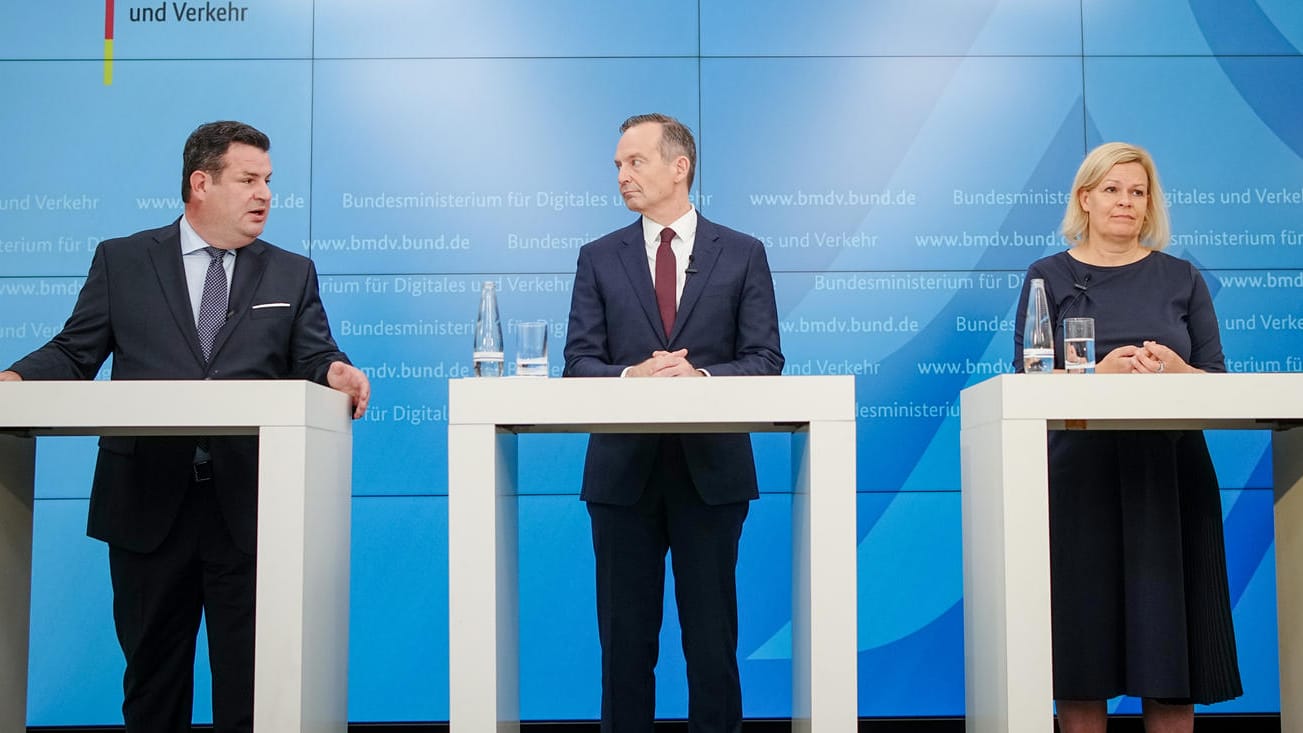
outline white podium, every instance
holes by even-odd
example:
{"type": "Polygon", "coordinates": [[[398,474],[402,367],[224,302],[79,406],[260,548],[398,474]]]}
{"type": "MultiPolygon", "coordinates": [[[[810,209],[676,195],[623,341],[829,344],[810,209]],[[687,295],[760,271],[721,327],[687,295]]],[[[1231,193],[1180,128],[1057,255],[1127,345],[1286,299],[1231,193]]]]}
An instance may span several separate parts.
{"type": "Polygon", "coordinates": [[[341,733],[347,729],[347,686],[351,461],[351,410],[348,396],[315,384],[300,381],[0,382],[0,731],[25,731],[35,442],[38,435],[217,435],[248,434],[260,437],[255,678],[255,731],[269,733],[341,733]]]}
{"type": "Polygon", "coordinates": [[[704,379],[559,379],[517,378],[449,380],[449,496],[450,722],[453,733],[519,731],[517,507],[517,432],[793,432],[793,728],[800,731],[853,732],[857,726],[856,647],[855,404],[853,376],[837,377],[720,377],[704,379]]]}
{"type": "MultiPolygon", "coordinates": [[[[961,395],[961,443],[965,621],[966,729],[969,733],[1044,732],[1052,727],[1052,699],[1046,430],[1066,429],[1271,429],[1303,425],[1303,374],[1081,375],[1003,375],[964,390],[961,395]]],[[[1303,429],[1273,432],[1276,550],[1282,720],[1284,733],[1303,733],[1303,429]]]]}

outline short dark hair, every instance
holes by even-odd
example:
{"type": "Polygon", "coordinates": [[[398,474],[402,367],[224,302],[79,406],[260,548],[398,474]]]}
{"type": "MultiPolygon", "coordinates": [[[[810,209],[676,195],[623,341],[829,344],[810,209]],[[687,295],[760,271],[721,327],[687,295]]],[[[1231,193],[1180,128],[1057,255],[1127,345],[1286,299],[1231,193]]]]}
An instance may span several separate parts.
{"type": "Polygon", "coordinates": [[[696,149],[694,137],[689,128],[676,119],[660,112],[630,116],[619,128],[622,134],[632,127],[647,123],[660,123],[662,131],[662,139],[660,145],[660,152],[664,160],[669,161],[681,154],[689,159],[689,168],[687,182],[690,190],[695,177],[696,157],[696,149]]]}
{"type": "Polygon", "coordinates": [[[191,190],[190,178],[194,171],[201,170],[219,176],[223,167],[223,158],[232,143],[241,143],[253,146],[264,151],[270,151],[270,141],[267,135],[250,125],[236,121],[217,121],[201,125],[191,133],[185,144],[183,153],[182,202],[189,202],[191,190]]]}

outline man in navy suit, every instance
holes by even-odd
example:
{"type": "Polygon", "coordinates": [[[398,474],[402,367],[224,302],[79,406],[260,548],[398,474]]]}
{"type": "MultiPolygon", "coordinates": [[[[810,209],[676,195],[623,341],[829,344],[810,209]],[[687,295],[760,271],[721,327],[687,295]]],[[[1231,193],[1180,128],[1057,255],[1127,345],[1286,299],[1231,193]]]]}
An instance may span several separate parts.
{"type": "MultiPolygon", "coordinates": [[[[201,125],[187,140],[183,154],[182,196],[185,214],[171,225],[100,243],[71,316],[56,337],[0,374],[0,380],[92,379],[111,352],[113,379],[308,379],[350,394],[355,419],[367,410],[369,381],[335,345],[320,298],[313,262],[259,240],[271,206],[269,140],[265,134],[243,123],[226,121],[201,125]]],[[[252,730],[258,445],[256,437],[106,437],[101,438],[90,501],[88,535],[108,543],[115,624],[126,661],[123,713],[128,733],[168,733],[191,730],[195,639],[202,612],[208,629],[214,727],[218,733],[247,733],[252,730]]]]}
{"type": "MultiPolygon", "coordinates": [[[[602,655],[602,731],[609,733],[651,733],[655,710],[655,671],[662,614],[666,552],[671,554],[689,689],[689,729],[695,733],[735,733],[741,729],[742,703],[736,654],[738,634],[735,572],[739,539],[750,501],[759,497],[750,440],[747,434],[599,435],[590,436],[581,493],[590,514],[596,563],[597,612],[602,655]]],[[[638,221],[584,246],[580,251],[569,319],[565,377],[706,377],[779,374],[783,366],[773,284],[762,242],[707,220],[696,212],[689,199],[697,155],[692,134],[684,124],[663,114],[630,117],[622,126],[615,157],[620,192],[628,208],[642,215],[638,221]]]]}

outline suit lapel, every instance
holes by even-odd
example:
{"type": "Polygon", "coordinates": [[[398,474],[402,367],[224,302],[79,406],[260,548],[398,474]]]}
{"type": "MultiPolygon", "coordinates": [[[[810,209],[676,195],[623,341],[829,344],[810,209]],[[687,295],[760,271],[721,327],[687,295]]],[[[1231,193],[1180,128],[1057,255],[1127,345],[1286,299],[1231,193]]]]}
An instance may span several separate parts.
{"type": "Polygon", "coordinates": [[[698,213],[698,224],[690,264],[697,272],[687,276],[675,319],[675,324],[670,342],[679,335],[703,292],[721,252],[718,232],[715,226],[698,213]]]}
{"type": "Polygon", "coordinates": [[[620,257],[631,286],[631,290],[641,305],[650,325],[664,346],[668,344],[655,298],[655,291],[647,259],[646,246],[643,240],[642,221],[640,217],[636,223],[622,231],[620,257]]]}
{"type": "Polygon", "coordinates": [[[237,251],[228,304],[228,313],[232,314],[215,336],[209,362],[214,360],[231,333],[249,310],[253,295],[262,277],[266,267],[265,250],[266,245],[260,239],[255,241],[237,251]]]}
{"type": "Polygon", "coordinates": [[[170,227],[165,235],[152,245],[149,253],[160,288],[169,310],[193,355],[200,365],[205,364],[199,342],[184,269],[180,251],[179,222],[170,227]]]}

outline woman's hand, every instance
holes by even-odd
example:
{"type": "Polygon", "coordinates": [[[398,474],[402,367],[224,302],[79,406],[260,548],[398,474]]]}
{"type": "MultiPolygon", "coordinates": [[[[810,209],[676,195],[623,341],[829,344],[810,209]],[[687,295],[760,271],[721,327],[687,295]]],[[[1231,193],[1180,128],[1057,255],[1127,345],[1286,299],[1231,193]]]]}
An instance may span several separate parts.
{"type": "Polygon", "coordinates": [[[1181,356],[1171,349],[1154,341],[1145,341],[1142,346],[1132,357],[1132,371],[1136,373],[1194,373],[1202,371],[1189,366],[1181,356]]]}
{"type": "Polygon", "coordinates": [[[1095,368],[1096,373],[1134,373],[1133,363],[1135,356],[1142,348],[1127,344],[1117,348],[1108,353],[1103,359],[1098,361],[1095,368]]]}

